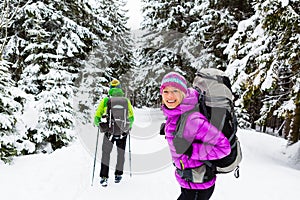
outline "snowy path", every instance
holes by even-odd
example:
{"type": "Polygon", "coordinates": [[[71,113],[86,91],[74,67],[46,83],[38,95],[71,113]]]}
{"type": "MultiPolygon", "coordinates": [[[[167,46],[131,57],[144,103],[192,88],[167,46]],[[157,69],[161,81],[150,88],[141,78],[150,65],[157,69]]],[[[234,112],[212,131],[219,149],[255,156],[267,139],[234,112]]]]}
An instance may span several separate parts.
{"type": "MultiPolygon", "coordinates": [[[[135,110],[136,120],[131,139],[132,163],[133,176],[129,177],[128,150],[126,154],[125,173],[124,178],[120,184],[115,184],[111,179],[107,188],[99,187],[99,172],[100,162],[96,166],[94,186],[91,186],[93,163],[93,154],[97,129],[91,126],[79,127],[80,133],[77,141],[69,147],[61,149],[49,155],[32,155],[17,158],[12,166],[0,165],[0,199],[21,200],[51,200],[55,199],[74,200],[124,199],[137,200],[176,200],[179,194],[179,188],[174,176],[174,169],[170,161],[169,154],[164,152],[167,147],[163,137],[158,135],[159,126],[163,118],[159,110],[142,109],[144,110],[135,110]],[[149,160],[142,160],[144,156],[149,160]]],[[[287,158],[291,155],[296,155],[299,147],[294,147],[287,151],[285,147],[286,141],[268,135],[246,130],[239,130],[238,134],[242,144],[244,158],[241,165],[240,178],[235,180],[233,174],[221,175],[218,178],[215,192],[211,200],[270,200],[280,200],[284,199],[295,200],[300,196],[298,185],[300,178],[299,163],[298,170],[291,167],[293,163],[293,157],[287,158]]],[[[113,178],[113,169],[110,174],[113,178]]]]}

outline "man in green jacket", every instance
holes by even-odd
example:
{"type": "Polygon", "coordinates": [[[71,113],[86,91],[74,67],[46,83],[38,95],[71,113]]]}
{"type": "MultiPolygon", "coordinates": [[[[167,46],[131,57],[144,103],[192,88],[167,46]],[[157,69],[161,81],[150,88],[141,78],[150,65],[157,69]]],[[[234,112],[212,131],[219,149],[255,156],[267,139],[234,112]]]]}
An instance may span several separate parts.
{"type": "MultiPolygon", "coordinates": [[[[118,183],[121,181],[122,177],[125,159],[125,152],[127,135],[129,134],[129,131],[121,133],[121,136],[115,136],[113,133],[105,132],[105,136],[103,137],[102,150],[101,166],[100,175],[101,178],[99,183],[103,186],[107,186],[109,175],[109,170],[110,154],[112,150],[114,142],[116,142],[117,150],[117,162],[115,172],[115,182],[118,183]]],[[[110,84],[109,96],[102,99],[99,104],[94,117],[94,126],[98,126],[102,119],[108,119],[102,117],[107,115],[108,102],[110,98],[119,97],[124,97],[124,93],[121,88],[121,85],[119,81],[115,79],[115,80],[111,81],[110,84]]],[[[129,130],[131,130],[134,120],[134,115],[132,106],[128,98],[126,98],[128,105],[128,119],[130,123],[129,126],[129,130]]]]}

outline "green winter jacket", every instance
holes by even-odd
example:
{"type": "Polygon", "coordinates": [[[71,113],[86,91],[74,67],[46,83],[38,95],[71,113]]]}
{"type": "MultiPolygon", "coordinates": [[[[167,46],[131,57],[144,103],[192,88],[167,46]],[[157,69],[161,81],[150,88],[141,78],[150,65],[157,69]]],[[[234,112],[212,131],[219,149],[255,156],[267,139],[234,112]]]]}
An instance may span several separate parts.
{"type": "MultiPolygon", "coordinates": [[[[95,126],[98,126],[100,121],[101,121],[101,117],[106,114],[107,110],[107,103],[109,99],[109,97],[106,97],[102,99],[99,104],[95,114],[94,117],[94,122],[95,126]]],[[[109,96],[112,97],[122,97],[124,96],[124,92],[119,88],[111,88],[109,91],[109,96]]],[[[134,121],[134,115],[132,106],[129,100],[130,99],[127,99],[128,103],[128,118],[130,122],[130,127],[131,129],[134,121]]]]}

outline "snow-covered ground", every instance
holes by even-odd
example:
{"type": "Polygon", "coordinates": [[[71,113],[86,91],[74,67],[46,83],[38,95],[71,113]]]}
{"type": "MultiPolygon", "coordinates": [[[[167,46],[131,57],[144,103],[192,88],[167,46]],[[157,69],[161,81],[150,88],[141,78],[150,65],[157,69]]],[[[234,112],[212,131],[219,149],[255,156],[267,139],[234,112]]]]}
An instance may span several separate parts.
{"type": "MultiPolygon", "coordinates": [[[[166,142],[163,136],[158,135],[159,124],[164,120],[159,110],[151,109],[135,109],[136,120],[131,135],[131,148],[132,174],[130,178],[129,155],[129,144],[126,150],[125,175],[121,183],[117,184],[110,178],[108,187],[104,188],[99,185],[100,154],[97,158],[94,183],[91,187],[92,180],[93,160],[96,141],[97,129],[89,125],[83,126],[78,126],[78,138],[71,146],[60,149],[51,154],[43,154],[17,157],[12,165],[0,165],[0,199],[21,200],[51,200],[55,199],[70,200],[128,199],[133,200],[174,200],[179,196],[180,190],[174,176],[174,168],[171,163],[166,142]]],[[[233,174],[219,175],[212,200],[286,200],[298,200],[300,195],[299,188],[300,173],[299,150],[299,143],[286,149],[286,141],[269,135],[247,130],[239,130],[238,135],[241,141],[243,154],[243,160],[240,167],[240,178],[236,179],[233,174]]],[[[102,134],[100,134],[98,153],[101,154],[101,144],[102,134]]],[[[112,157],[111,164],[113,168],[115,163],[112,157]]],[[[113,169],[109,172],[113,178],[113,169]]]]}

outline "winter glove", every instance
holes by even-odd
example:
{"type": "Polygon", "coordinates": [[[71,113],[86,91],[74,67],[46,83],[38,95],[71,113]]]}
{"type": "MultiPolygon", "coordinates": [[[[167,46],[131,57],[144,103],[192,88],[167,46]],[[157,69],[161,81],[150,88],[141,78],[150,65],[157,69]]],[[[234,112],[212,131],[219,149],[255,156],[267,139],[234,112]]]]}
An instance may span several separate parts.
{"type": "Polygon", "coordinates": [[[127,132],[125,132],[121,134],[121,139],[122,139],[128,135],[130,133],[127,132]]]}
{"type": "Polygon", "coordinates": [[[160,135],[165,135],[165,130],[164,132],[165,127],[165,123],[162,123],[160,127],[160,135]]]}
{"type": "Polygon", "coordinates": [[[100,121],[100,117],[96,116],[94,118],[94,124],[97,128],[99,125],[100,121]]]}
{"type": "Polygon", "coordinates": [[[173,140],[173,144],[175,148],[177,154],[184,154],[188,156],[189,157],[191,157],[193,149],[192,145],[193,144],[189,142],[183,138],[181,138],[175,137],[173,140]]]}

